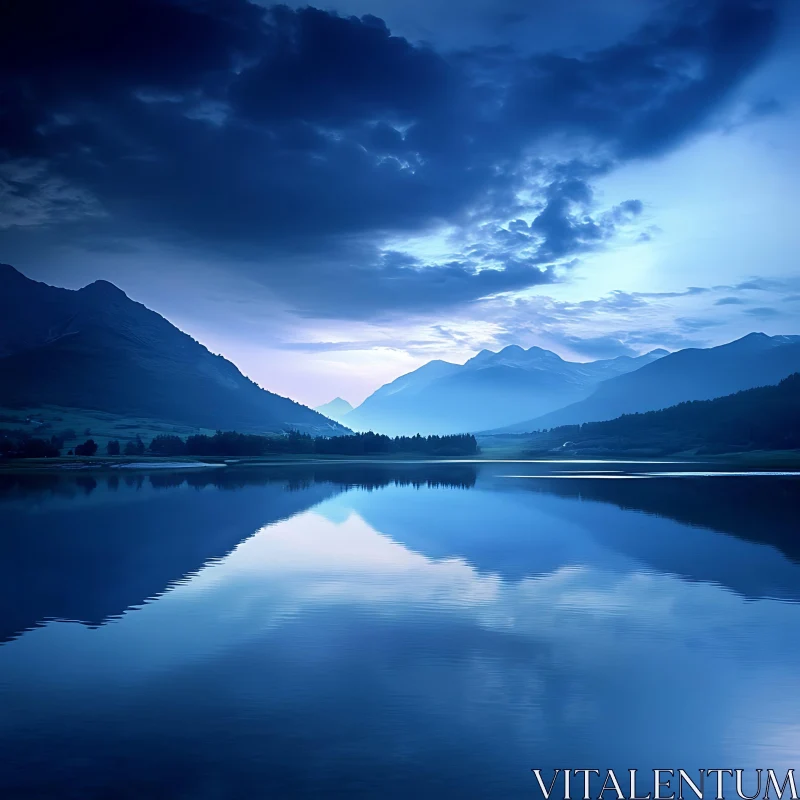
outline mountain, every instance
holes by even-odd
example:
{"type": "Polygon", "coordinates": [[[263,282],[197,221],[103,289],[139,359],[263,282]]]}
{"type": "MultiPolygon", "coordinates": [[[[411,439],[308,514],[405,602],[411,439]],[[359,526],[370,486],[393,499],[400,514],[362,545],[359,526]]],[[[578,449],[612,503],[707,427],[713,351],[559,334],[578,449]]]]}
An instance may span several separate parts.
{"type": "Polygon", "coordinates": [[[685,349],[668,355],[633,372],[608,379],[599,385],[589,397],[566,407],[505,428],[502,432],[523,432],[610,419],[626,414],[662,409],[685,401],[712,399],[747,389],[774,384],[800,369],[800,336],[768,336],[763,333],[752,333],[731,343],[707,349],[685,349]]]}
{"type": "Polygon", "coordinates": [[[9,265],[0,265],[0,405],[16,407],[49,405],[98,410],[114,414],[166,420],[199,427],[278,431],[294,428],[310,432],[344,433],[344,429],[311,409],[260,388],[223,357],[214,354],[159,315],[131,299],[111,283],[99,280],[77,291],[58,288],[30,280],[9,265]]]}
{"type": "Polygon", "coordinates": [[[702,454],[739,452],[755,450],[781,450],[800,449],[800,373],[794,373],[775,386],[762,386],[711,400],[685,402],[665,409],[638,414],[628,414],[609,421],[591,422],[578,426],[564,426],[533,435],[529,445],[536,451],[551,451],[556,447],[565,452],[585,454],[631,453],[651,455],[664,455],[691,451],[702,454]]]}
{"type": "Polygon", "coordinates": [[[340,397],[336,397],[335,399],[313,409],[323,415],[335,421],[340,422],[343,416],[353,410],[353,406],[348,402],[340,397]]]}
{"type": "Polygon", "coordinates": [[[624,357],[588,363],[566,362],[556,354],[538,347],[524,348],[512,345],[498,352],[483,350],[463,365],[442,361],[432,361],[380,388],[355,409],[342,418],[342,423],[355,430],[373,430],[392,435],[447,434],[479,430],[506,425],[536,414],[546,413],[588,396],[596,385],[607,378],[637,369],[665,355],[667,351],[657,350],[640,357],[624,357]]]}

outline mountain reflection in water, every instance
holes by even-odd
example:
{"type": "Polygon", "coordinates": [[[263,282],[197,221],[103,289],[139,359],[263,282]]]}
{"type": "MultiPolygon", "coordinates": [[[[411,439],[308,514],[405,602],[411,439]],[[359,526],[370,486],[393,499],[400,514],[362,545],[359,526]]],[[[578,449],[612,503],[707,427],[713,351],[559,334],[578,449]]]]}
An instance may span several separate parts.
{"type": "Polygon", "coordinates": [[[531,767],[707,767],[709,763],[778,768],[791,761],[800,701],[794,667],[800,655],[800,549],[797,535],[800,477],[650,477],[681,466],[597,463],[378,463],[288,465],[188,472],[0,475],[0,643],[0,797],[102,797],[413,796],[531,796],[531,767]],[[687,721],[702,702],[703,720],[687,721]]]}

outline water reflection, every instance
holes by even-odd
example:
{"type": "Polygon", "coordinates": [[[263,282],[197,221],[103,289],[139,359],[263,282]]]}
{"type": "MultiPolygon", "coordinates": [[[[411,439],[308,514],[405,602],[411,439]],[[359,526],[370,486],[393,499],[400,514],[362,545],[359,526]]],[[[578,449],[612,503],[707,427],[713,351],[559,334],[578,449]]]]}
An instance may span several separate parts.
{"type": "MultiPolygon", "coordinates": [[[[462,558],[481,571],[516,579],[553,572],[566,566],[591,564],[614,568],[642,568],[720,583],[748,597],[800,598],[800,588],[793,562],[800,561],[796,522],[800,515],[799,479],[755,477],[733,481],[710,481],[702,479],[621,481],[596,480],[606,474],[628,474],[596,465],[589,472],[553,466],[553,475],[576,474],[584,480],[556,481],[539,478],[542,465],[529,465],[530,480],[511,480],[501,465],[362,464],[277,466],[265,469],[89,475],[45,474],[0,475],[0,508],[6,523],[0,563],[0,642],[49,619],[78,620],[94,626],[163,593],[168,587],[224,556],[259,529],[304,511],[341,492],[349,492],[342,507],[356,511],[380,531],[431,559],[462,558]],[[473,489],[470,493],[422,492],[409,501],[403,487],[473,489]],[[645,519],[629,510],[641,511],[663,519],[645,519]]],[[[337,505],[329,503],[324,513],[332,514],[337,505]]]]}
{"type": "Polygon", "coordinates": [[[674,480],[509,480],[507,467],[463,465],[284,466],[250,473],[99,477],[88,495],[76,475],[3,485],[2,621],[9,635],[30,629],[0,648],[0,795],[4,797],[269,797],[273,796],[488,797],[536,796],[530,767],[760,767],[787,768],[796,755],[800,701],[797,677],[799,605],[763,598],[797,599],[800,568],[793,560],[789,533],[797,506],[797,479],[674,480]],[[97,628],[51,621],[53,617],[101,625],[97,628]]]}
{"type": "Polygon", "coordinates": [[[357,465],[338,467],[292,467],[263,470],[222,470],[98,475],[37,473],[0,475],[0,507],[5,522],[0,567],[0,643],[48,619],[77,620],[94,626],[163,593],[169,586],[196,572],[206,563],[225,557],[236,545],[262,527],[301,512],[336,493],[356,486],[372,490],[386,485],[468,487],[474,485],[476,472],[471,466],[447,466],[432,470],[424,465],[410,464],[375,466],[357,465]]]}

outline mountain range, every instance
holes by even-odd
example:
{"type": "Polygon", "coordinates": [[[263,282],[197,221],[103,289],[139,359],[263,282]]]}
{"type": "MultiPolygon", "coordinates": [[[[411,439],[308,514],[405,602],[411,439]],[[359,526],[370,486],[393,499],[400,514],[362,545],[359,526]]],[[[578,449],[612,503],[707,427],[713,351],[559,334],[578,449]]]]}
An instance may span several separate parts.
{"type": "Polygon", "coordinates": [[[613,419],[623,414],[638,413],[662,409],[687,401],[708,400],[757,387],[775,384],[800,369],[800,336],[769,336],[763,333],[752,333],[740,339],[720,346],[704,349],[691,348],[678,351],[630,373],[614,377],[600,383],[589,397],[548,414],[540,415],[505,428],[502,432],[525,432],[596,421],[613,419]]]}
{"type": "Polygon", "coordinates": [[[259,387],[222,356],[216,355],[158,314],[131,299],[113,284],[101,280],[74,291],[32,281],[9,265],[0,265],[0,406],[8,408],[66,407],[171,422],[203,428],[275,433],[294,429],[318,435],[341,435],[350,429],[395,435],[471,433],[521,433],[612,419],[624,414],[654,411],[688,401],[708,400],[761,386],[773,385],[800,369],[800,336],[771,336],[755,332],[731,343],[706,349],[690,348],[671,353],[661,348],[637,357],[625,356],[585,363],[567,361],[543,348],[509,346],[497,352],[484,350],[463,364],[435,360],[379,388],[355,409],[340,397],[314,410],[259,387]]]}
{"type": "Polygon", "coordinates": [[[601,381],[635,370],[667,355],[667,350],[656,350],[638,357],[625,356],[587,363],[565,361],[555,353],[536,347],[526,349],[512,344],[498,352],[482,351],[462,365],[444,361],[432,361],[380,388],[355,409],[340,418],[342,423],[355,430],[373,430],[392,435],[470,432],[510,424],[525,418],[550,412],[587,397],[601,381]]]}
{"type": "Polygon", "coordinates": [[[672,353],[660,348],[637,357],[627,356],[585,363],[566,361],[554,353],[538,347],[526,349],[513,345],[496,352],[484,350],[461,365],[436,359],[380,388],[355,409],[335,418],[353,430],[374,430],[393,435],[465,432],[522,433],[615,418],[621,415],[662,409],[686,401],[711,399],[760,386],[773,385],[800,369],[800,336],[769,336],[763,333],[752,333],[736,341],[707,349],[689,348],[672,353]]]}
{"type": "Polygon", "coordinates": [[[234,364],[204,347],[158,314],[131,299],[111,283],[99,280],[79,290],[68,290],[33,281],[9,265],[0,265],[0,406],[20,408],[47,405],[98,410],[116,414],[152,418],[201,427],[276,432],[293,429],[322,434],[346,433],[344,428],[311,409],[263,389],[243,375],[234,364]]]}
{"type": "Polygon", "coordinates": [[[610,420],[564,426],[526,435],[525,452],[537,453],[558,451],[563,454],[604,455],[611,453],[626,453],[632,455],[661,456],[681,453],[713,454],[762,450],[778,451],[800,449],[800,373],[794,373],[775,385],[762,386],[709,400],[688,401],[659,410],[620,416],[610,420]]]}

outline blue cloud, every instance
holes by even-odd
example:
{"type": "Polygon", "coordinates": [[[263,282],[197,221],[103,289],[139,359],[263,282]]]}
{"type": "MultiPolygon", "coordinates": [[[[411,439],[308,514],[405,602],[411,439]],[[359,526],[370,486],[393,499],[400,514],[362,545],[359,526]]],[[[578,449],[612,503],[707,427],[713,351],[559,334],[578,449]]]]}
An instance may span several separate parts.
{"type": "Polygon", "coordinates": [[[16,178],[24,181],[23,164],[37,163],[95,213],[51,213],[44,222],[28,217],[15,234],[21,247],[63,246],[98,247],[129,240],[159,242],[225,259],[230,268],[267,285],[303,313],[368,317],[380,311],[430,309],[554,281],[579,255],[601,247],[643,214],[643,202],[632,198],[606,211],[597,207],[591,183],[625,161],[664,153],[707,125],[711,114],[769,53],[778,28],[777,4],[766,0],[711,0],[671,4],[660,16],[618,42],[585,52],[520,54],[509,48],[471,47],[453,54],[396,36],[376,16],[346,17],[312,8],[261,7],[242,0],[223,3],[195,0],[29,1],[16,4],[0,32],[0,145],[16,178]],[[460,228],[465,248],[449,263],[400,262],[382,252],[387,237],[420,234],[443,224],[460,228]],[[575,143],[583,157],[564,161],[545,146],[555,132],[575,143]]]}

